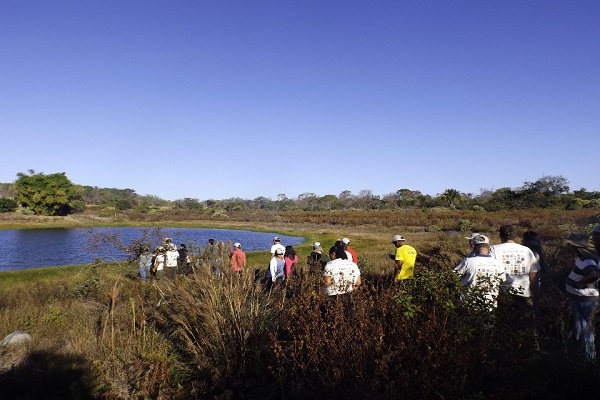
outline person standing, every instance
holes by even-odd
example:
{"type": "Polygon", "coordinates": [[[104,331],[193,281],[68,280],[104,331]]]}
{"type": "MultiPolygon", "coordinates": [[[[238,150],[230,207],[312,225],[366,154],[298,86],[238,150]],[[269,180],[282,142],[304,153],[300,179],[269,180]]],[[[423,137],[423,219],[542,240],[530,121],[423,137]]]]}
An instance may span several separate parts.
{"type": "Polygon", "coordinates": [[[484,307],[489,311],[493,310],[497,305],[497,299],[501,283],[505,281],[506,277],[504,268],[501,263],[490,255],[490,247],[489,238],[484,235],[479,235],[472,238],[474,256],[466,257],[454,270],[460,277],[461,283],[467,287],[471,292],[475,289],[482,291],[485,298],[485,302],[484,307]]]}
{"type": "Polygon", "coordinates": [[[361,284],[360,271],[355,263],[350,260],[345,258],[345,252],[343,248],[339,246],[332,246],[329,251],[329,256],[331,260],[326,264],[322,274],[322,279],[324,286],[325,295],[332,296],[344,295],[351,292],[361,284]]]}
{"type": "Polygon", "coordinates": [[[178,260],[179,268],[179,272],[185,274],[189,273],[191,268],[191,262],[186,244],[181,243],[183,244],[180,244],[180,248],[178,249],[179,257],[179,262],[178,260]]]}
{"type": "Polygon", "coordinates": [[[168,243],[166,247],[165,258],[166,276],[171,279],[175,279],[177,272],[178,267],[179,253],[176,249],[176,246],[172,243],[168,243]]]}
{"type": "Polygon", "coordinates": [[[276,248],[275,251],[274,257],[271,258],[269,265],[269,269],[267,272],[267,289],[271,289],[273,285],[277,283],[281,283],[285,279],[284,272],[285,262],[284,258],[284,254],[285,248],[276,248]]]}
{"type": "Polygon", "coordinates": [[[326,263],[322,258],[323,251],[320,242],[315,242],[312,246],[313,248],[311,253],[307,257],[307,263],[310,272],[317,271],[321,273],[326,263]]]}
{"type": "Polygon", "coordinates": [[[232,270],[234,274],[241,275],[246,266],[246,257],[245,253],[241,250],[241,244],[237,242],[233,244],[234,249],[231,255],[231,264],[232,270]]]}
{"type": "Polygon", "coordinates": [[[564,241],[570,245],[575,257],[574,264],[565,284],[571,310],[575,336],[579,351],[588,361],[596,359],[593,313],[598,304],[600,297],[598,286],[598,281],[600,277],[600,271],[597,250],[600,246],[600,228],[596,227],[592,235],[594,247],[590,245],[588,236],[584,234],[572,234],[564,241]]]}
{"type": "Polygon", "coordinates": [[[290,278],[290,276],[296,274],[296,268],[298,260],[298,256],[296,255],[295,250],[291,245],[285,246],[284,260],[285,264],[284,265],[284,275],[286,280],[290,278]]]}
{"type": "Polygon", "coordinates": [[[399,281],[407,279],[413,278],[414,274],[414,268],[417,255],[417,251],[412,246],[405,244],[406,239],[401,235],[394,235],[391,243],[396,246],[396,250],[395,254],[390,256],[395,262],[395,271],[394,273],[395,281],[399,281]]]}
{"type": "Polygon", "coordinates": [[[152,261],[153,255],[149,252],[150,246],[146,244],[142,248],[142,252],[139,257],[139,273],[142,281],[147,281],[149,275],[151,270],[152,265],[152,261]]]}
{"type": "Polygon", "coordinates": [[[160,246],[155,249],[155,254],[153,258],[154,259],[153,264],[151,271],[154,276],[158,279],[164,275],[165,250],[163,246],[160,246]]]}
{"type": "Polygon", "coordinates": [[[527,247],[515,242],[517,232],[514,225],[503,225],[499,230],[501,244],[492,246],[492,254],[504,267],[507,275],[507,279],[505,285],[510,289],[512,294],[527,308],[533,307],[532,297],[536,294],[538,286],[538,280],[539,264],[533,252],[527,247]]]}
{"type": "Polygon", "coordinates": [[[344,237],[340,240],[345,244],[346,248],[344,249],[351,255],[351,259],[354,263],[358,265],[358,257],[356,251],[350,247],[350,241],[349,239],[344,237]]]}
{"type": "Polygon", "coordinates": [[[281,243],[281,239],[278,237],[274,237],[273,241],[273,245],[272,245],[270,250],[271,254],[271,257],[275,257],[276,253],[274,252],[278,249],[280,249],[284,252],[282,254],[286,253],[285,252],[285,245],[284,247],[281,243]]]}

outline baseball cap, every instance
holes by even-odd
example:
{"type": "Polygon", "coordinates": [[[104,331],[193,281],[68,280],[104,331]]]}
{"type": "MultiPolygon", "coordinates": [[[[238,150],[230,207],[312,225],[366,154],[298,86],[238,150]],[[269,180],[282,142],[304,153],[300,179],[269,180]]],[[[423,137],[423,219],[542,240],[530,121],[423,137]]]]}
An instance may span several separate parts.
{"type": "Polygon", "coordinates": [[[274,237],[273,241],[280,241],[280,237],[276,237],[278,236],[274,237]]]}
{"type": "Polygon", "coordinates": [[[347,245],[348,243],[349,245],[350,241],[349,239],[344,237],[344,238],[341,239],[342,242],[347,245]]]}
{"type": "Polygon", "coordinates": [[[487,236],[479,234],[472,239],[473,244],[476,245],[485,244],[489,244],[489,239],[487,236]]]}
{"type": "Polygon", "coordinates": [[[405,238],[401,235],[394,235],[392,239],[392,243],[395,243],[397,241],[405,241],[405,238]]]}
{"type": "Polygon", "coordinates": [[[472,240],[476,237],[481,235],[481,234],[477,232],[473,232],[469,237],[465,237],[465,239],[470,240],[472,240]]]}
{"type": "Polygon", "coordinates": [[[241,246],[242,245],[238,242],[237,242],[235,243],[234,244],[234,248],[240,248],[241,246]]]}
{"type": "Polygon", "coordinates": [[[277,248],[275,251],[276,256],[277,255],[281,255],[284,254],[284,250],[280,248],[277,248]]]}
{"type": "Polygon", "coordinates": [[[313,245],[314,248],[321,246],[321,243],[319,242],[315,242],[313,245]]]}

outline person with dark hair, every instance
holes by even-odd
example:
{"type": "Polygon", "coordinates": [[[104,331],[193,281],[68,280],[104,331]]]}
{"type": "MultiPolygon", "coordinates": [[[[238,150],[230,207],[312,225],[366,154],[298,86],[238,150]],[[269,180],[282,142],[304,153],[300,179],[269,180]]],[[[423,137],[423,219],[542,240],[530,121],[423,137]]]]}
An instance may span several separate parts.
{"type": "Polygon", "coordinates": [[[284,273],[285,279],[289,279],[291,275],[296,275],[296,266],[298,261],[298,257],[295,252],[295,250],[292,245],[285,246],[284,261],[284,273]]]}
{"type": "Polygon", "coordinates": [[[529,230],[524,232],[522,236],[521,244],[529,248],[533,253],[540,267],[539,272],[539,280],[538,284],[540,289],[541,289],[546,285],[542,285],[546,271],[546,263],[544,251],[543,252],[540,235],[533,230],[529,230]]]}
{"type": "MultiPolygon", "coordinates": [[[[598,281],[600,277],[600,270],[598,266],[598,254],[595,248],[590,245],[588,236],[584,234],[571,234],[566,240],[576,257],[571,272],[568,276],[565,284],[571,310],[575,336],[580,354],[589,361],[596,359],[593,313],[600,299],[600,294],[598,288],[598,281]]],[[[595,239],[592,232],[594,245],[600,244],[600,238],[595,239]]],[[[600,234],[600,227],[597,232],[600,234]]]]}
{"type": "Polygon", "coordinates": [[[337,258],[349,259],[351,261],[352,257],[350,253],[346,251],[346,245],[341,241],[343,240],[339,239],[335,242],[334,246],[339,249],[341,249],[336,253],[338,254],[337,258]]]}
{"type": "Polygon", "coordinates": [[[517,330],[529,331],[528,336],[531,340],[530,346],[539,347],[537,341],[536,316],[534,304],[534,297],[537,304],[539,275],[539,264],[533,252],[527,247],[515,242],[517,231],[515,225],[503,225],[498,232],[502,243],[492,246],[492,256],[503,265],[506,275],[506,280],[503,286],[509,290],[511,301],[508,307],[507,316],[510,320],[509,324],[517,330]]]}
{"type": "Polygon", "coordinates": [[[179,254],[179,258],[178,262],[179,266],[179,272],[182,273],[186,274],[190,272],[191,262],[186,244],[181,243],[183,244],[180,244],[180,248],[177,250],[179,254]]]}
{"type": "Polygon", "coordinates": [[[515,242],[517,231],[515,225],[503,225],[499,230],[499,235],[502,243],[492,246],[492,254],[496,259],[500,261],[505,268],[507,276],[506,285],[517,298],[525,305],[529,308],[529,305],[533,306],[532,300],[532,296],[535,295],[538,288],[538,274],[540,267],[538,262],[532,251],[527,247],[515,242]]]}
{"type": "Polygon", "coordinates": [[[342,246],[333,245],[329,251],[330,260],[326,265],[323,271],[322,276],[325,294],[329,296],[333,296],[344,295],[352,291],[361,284],[360,272],[357,265],[347,258],[344,250],[342,246]]]}

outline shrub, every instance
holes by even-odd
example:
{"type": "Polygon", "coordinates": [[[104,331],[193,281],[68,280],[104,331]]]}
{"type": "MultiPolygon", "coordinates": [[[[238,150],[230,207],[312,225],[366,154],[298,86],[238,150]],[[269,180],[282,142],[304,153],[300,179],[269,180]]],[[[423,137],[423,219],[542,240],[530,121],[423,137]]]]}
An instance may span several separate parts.
{"type": "Polygon", "coordinates": [[[0,212],[4,213],[5,212],[14,212],[16,209],[18,205],[17,203],[14,199],[5,197],[0,197],[0,212]]]}

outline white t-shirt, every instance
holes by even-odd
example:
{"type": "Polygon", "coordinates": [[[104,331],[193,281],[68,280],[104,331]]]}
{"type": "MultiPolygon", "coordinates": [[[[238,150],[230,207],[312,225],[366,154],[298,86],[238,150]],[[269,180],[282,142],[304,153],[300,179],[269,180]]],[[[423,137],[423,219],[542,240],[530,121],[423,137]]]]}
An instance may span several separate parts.
{"type": "Polygon", "coordinates": [[[527,247],[516,243],[508,242],[492,246],[493,252],[493,257],[499,261],[505,269],[506,275],[506,281],[505,285],[516,290],[517,295],[525,297],[531,297],[529,274],[532,272],[538,272],[540,267],[533,252],[527,247]]]}
{"type": "Polygon", "coordinates": [[[332,278],[333,284],[324,289],[325,294],[330,295],[337,295],[347,293],[352,291],[360,276],[360,272],[356,264],[350,260],[336,259],[327,263],[323,271],[322,276],[327,276],[332,278]]]}
{"type": "Polygon", "coordinates": [[[170,250],[166,252],[165,257],[165,261],[166,267],[177,267],[177,261],[179,258],[179,253],[175,250],[170,250]]]}
{"type": "Polygon", "coordinates": [[[496,299],[499,293],[500,286],[506,279],[505,269],[498,260],[489,255],[476,255],[472,257],[468,257],[455,268],[455,272],[461,276],[461,283],[470,288],[477,287],[484,291],[488,304],[492,307],[496,307],[496,299]]]}
{"type": "Polygon", "coordinates": [[[156,270],[158,271],[162,271],[164,269],[164,265],[165,255],[163,254],[158,254],[155,259],[155,263],[157,266],[156,270]]]}
{"type": "Polygon", "coordinates": [[[279,243],[277,243],[271,246],[271,255],[273,255],[275,254],[275,250],[278,248],[282,249],[284,253],[283,254],[285,253],[285,246],[279,243]]]}

